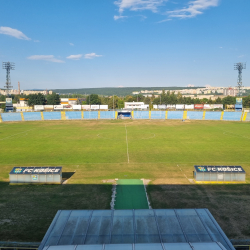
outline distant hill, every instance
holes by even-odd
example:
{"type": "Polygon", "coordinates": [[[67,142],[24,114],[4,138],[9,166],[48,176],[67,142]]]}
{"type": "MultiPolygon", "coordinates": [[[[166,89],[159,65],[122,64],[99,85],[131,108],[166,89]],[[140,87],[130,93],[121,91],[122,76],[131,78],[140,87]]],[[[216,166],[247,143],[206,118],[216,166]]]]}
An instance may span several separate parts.
{"type": "Polygon", "coordinates": [[[176,87],[172,86],[174,87],[132,87],[112,88],[93,88],[73,89],[52,89],[52,91],[61,94],[87,94],[87,95],[91,94],[95,94],[107,96],[115,95],[120,96],[126,96],[132,94],[132,92],[144,90],[170,90],[192,89],[202,88],[204,87],[176,87]]]}

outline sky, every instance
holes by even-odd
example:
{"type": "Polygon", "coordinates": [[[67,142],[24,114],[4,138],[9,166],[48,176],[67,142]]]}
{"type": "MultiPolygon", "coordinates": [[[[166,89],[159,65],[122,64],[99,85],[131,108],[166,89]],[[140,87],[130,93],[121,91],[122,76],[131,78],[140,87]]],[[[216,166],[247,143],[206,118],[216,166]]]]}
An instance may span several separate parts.
{"type": "MultiPolygon", "coordinates": [[[[247,62],[247,67],[243,72],[243,86],[250,86],[250,66],[248,60],[250,53],[250,0],[244,0],[76,0],[1,0],[0,17],[0,62],[15,62],[15,70],[11,71],[11,82],[15,90],[19,81],[22,89],[48,89],[118,87],[153,87],[186,86],[190,84],[196,86],[237,86],[237,73],[234,69],[234,63],[247,62]]],[[[6,71],[0,68],[0,88],[4,87],[6,79],[6,71]]]]}

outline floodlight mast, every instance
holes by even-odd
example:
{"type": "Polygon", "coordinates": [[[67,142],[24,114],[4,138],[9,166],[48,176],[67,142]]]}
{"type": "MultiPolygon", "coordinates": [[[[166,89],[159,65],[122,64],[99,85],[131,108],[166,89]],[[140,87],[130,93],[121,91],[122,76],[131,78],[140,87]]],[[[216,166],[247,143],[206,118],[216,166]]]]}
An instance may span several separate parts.
{"type": "Polygon", "coordinates": [[[10,70],[14,70],[15,68],[15,64],[10,62],[3,62],[2,64],[2,68],[5,69],[6,69],[6,86],[4,86],[6,89],[6,93],[7,97],[10,96],[10,91],[12,88],[10,78],[10,70]]]}
{"type": "Polygon", "coordinates": [[[241,62],[239,63],[235,63],[234,65],[234,69],[237,70],[238,70],[238,80],[237,84],[238,92],[238,96],[242,96],[242,86],[243,88],[242,81],[242,70],[245,69],[246,69],[246,63],[241,63],[241,62]]]}

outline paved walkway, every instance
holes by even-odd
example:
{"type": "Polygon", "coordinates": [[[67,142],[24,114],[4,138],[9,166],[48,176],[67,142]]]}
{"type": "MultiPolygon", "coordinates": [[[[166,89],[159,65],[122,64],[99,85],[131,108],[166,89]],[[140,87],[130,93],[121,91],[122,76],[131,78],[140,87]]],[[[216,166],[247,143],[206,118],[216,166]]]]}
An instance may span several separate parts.
{"type": "Polygon", "coordinates": [[[147,201],[146,195],[143,183],[143,181],[138,179],[122,179],[117,181],[116,194],[115,209],[149,209],[149,207],[147,201]]]}

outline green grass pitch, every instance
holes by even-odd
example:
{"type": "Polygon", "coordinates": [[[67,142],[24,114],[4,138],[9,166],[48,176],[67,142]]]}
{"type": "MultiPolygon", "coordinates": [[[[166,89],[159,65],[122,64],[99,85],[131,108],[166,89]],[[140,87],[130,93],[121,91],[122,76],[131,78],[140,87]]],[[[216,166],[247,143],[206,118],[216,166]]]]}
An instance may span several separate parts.
{"type": "Polygon", "coordinates": [[[145,179],[150,180],[147,190],[152,208],[209,208],[229,238],[250,238],[250,196],[250,123],[218,121],[191,121],[187,122],[166,120],[123,120],[107,121],[51,121],[8,123],[0,123],[0,240],[5,241],[41,241],[57,210],[62,209],[110,209],[112,181],[116,178],[121,179],[145,179]],[[17,186],[9,186],[8,181],[8,174],[13,166],[62,166],[65,178],[70,177],[65,185],[17,186]],[[245,184],[209,185],[194,184],[190,181],[193,177],[193,168],[195,164],[206,165],[240,165],[246,170],[247,179],[245,184]]]}

